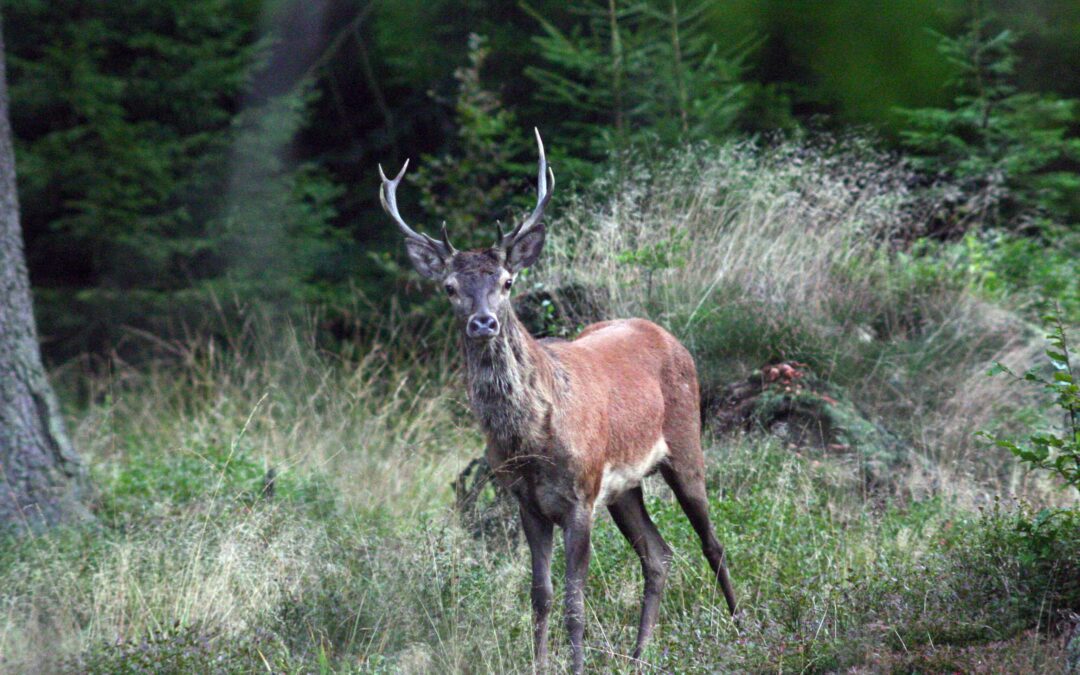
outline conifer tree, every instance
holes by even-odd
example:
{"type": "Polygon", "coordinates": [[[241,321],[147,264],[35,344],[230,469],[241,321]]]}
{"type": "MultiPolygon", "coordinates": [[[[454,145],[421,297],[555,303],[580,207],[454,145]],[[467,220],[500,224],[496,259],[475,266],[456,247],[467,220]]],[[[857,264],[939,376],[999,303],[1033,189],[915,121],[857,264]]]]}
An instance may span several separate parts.
{"type": "Polygon", "coordinates": [[[945,108],[900,109],[908,127],[901,134],[904,143],[914,152],[915,166],[976,189],[1003,187],[1006,218],[1022,212],[1066,222],[1080,217],[1080,203],[1075,203],[1080,192],[1080,173],[1066,170],[1070,162],[1080,162],[1080,139],[1069,134],[1069,127],[1080,122],[1080,102],[1048,94],[1019,91],[1014,82],[1017,57],[1015,52],[1016,36],[1010,29],[995,30],[992,17],[976,13],[959,36],[938,35],[940,53],[957,69],[949,85],[954,93],[952,106],[945,108]]]}

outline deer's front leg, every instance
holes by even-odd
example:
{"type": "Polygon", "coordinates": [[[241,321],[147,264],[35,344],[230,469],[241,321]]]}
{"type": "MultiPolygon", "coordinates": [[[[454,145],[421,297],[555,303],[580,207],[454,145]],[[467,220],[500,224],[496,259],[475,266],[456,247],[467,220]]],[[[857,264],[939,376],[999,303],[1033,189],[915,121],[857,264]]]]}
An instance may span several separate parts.
{"type": "Polygon", "coordinates": [[[553,592],[550,571],[553,536],[553,522],[521,504],[520,509],[523,528],[530,549],[532,565],[532,576],[531,597],[534,627],[534,659],[535,669],[539,671],[545,669],[547,657],[548,619],[553,599],[553,592]]]}
{"type": "Polygon", "coordinates": [[[566,560],[565,603],[565,622],[571,644],[572,656],[572,669],[574,673],[582,673],[584,662],[583,641],[585,621],[584,600],[584,592],[591,551],[590,543],[592,522],[590,514],[583,511],[568,518],[564,526],[564,540],[566,560]]]}

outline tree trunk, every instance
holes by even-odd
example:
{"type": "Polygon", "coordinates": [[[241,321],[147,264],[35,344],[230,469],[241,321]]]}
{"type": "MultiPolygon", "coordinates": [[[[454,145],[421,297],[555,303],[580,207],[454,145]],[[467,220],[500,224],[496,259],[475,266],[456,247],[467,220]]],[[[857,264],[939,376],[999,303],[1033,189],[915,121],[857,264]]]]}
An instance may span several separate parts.
{"type": "Polygon", "coordinates": [[[15,175],[15,161],[9,117],[8,95],[3,50],[2,25],[0,21],[0,529],[26,530],[90,517],[84,501],[89,492],[85,468],[66,435],[58,404],[45,374],[38,343],[20,227],[15,175]]]}

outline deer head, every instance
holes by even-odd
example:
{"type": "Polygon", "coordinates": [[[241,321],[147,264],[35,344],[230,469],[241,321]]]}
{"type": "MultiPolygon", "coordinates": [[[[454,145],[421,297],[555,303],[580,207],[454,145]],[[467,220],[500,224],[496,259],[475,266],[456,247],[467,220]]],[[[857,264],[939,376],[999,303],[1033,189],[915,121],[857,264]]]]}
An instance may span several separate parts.
{"type": "Polygon", "coordinates": [[[380,199],[382,206],[404,235],[407,252],[414,268],[424,277],[441,282],[466,336],[471,339],[486,340],[498,335],[510,311],[510,291],[518,272],[536,262],[544,246],[545,232],[542,215],[554,189],[554,174],[547,165],[540,133],[534,129],[539,150],[538,191],[537,203],[531,214],[506,235],[497,227],[498,239],[491,248],[458,252],[450,242],[445,223],[442,228],[440,241],[416,232],[405,223],[398,210],[395,193],[408,165],[408,160],[393,180],[387,178],[380,165],[379,170],[382,181],[380,199]]]}

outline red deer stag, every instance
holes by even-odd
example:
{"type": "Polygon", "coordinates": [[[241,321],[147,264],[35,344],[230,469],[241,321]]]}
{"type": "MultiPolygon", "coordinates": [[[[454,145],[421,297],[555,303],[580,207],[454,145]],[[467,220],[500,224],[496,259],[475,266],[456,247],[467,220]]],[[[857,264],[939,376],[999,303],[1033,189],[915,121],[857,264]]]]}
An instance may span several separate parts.
{"type": "Polygon", "coordinates": [[[640,557],[646,584],[634,657],[639,658],[654,626],[672,552],[645,510],[641,479],[659,469],[700,538],[703,550],[733,614],[737,605],[725,565],[725,553],[710,524],[700,437],[699,390],[695,365],[689,352],[666,330],[642,318],[593,323],[572,341],[533,339],[516,316],[509,297],[517,273],[536,262],[546,239],[542,215],[552,195],[555,174],[547,167],[542,140],[536,131],[539,153],[538,201],[532,213],[507,235],[499,227],[497,244],[485,250],[457,251],[451,244],[444,224],[440,241],[412,230],[398,213],[395,192],[409,163],[391,180],[381,171],[380,203],[404,235],[408,256],[419,274],[442,283],[461,328],[471,406],[487,438],[486,457],[499,481],[516,496],[532,560],[535,666],[543,669],[547,655],[548,617],[553,595],[550,571],[554,524],[562,527],[566,553],[565,621],[571,644],[573,672],[583,670],[584,588],[590,556],[590,536],[596,509],[606,505],[618,527],[640,557]]]}

